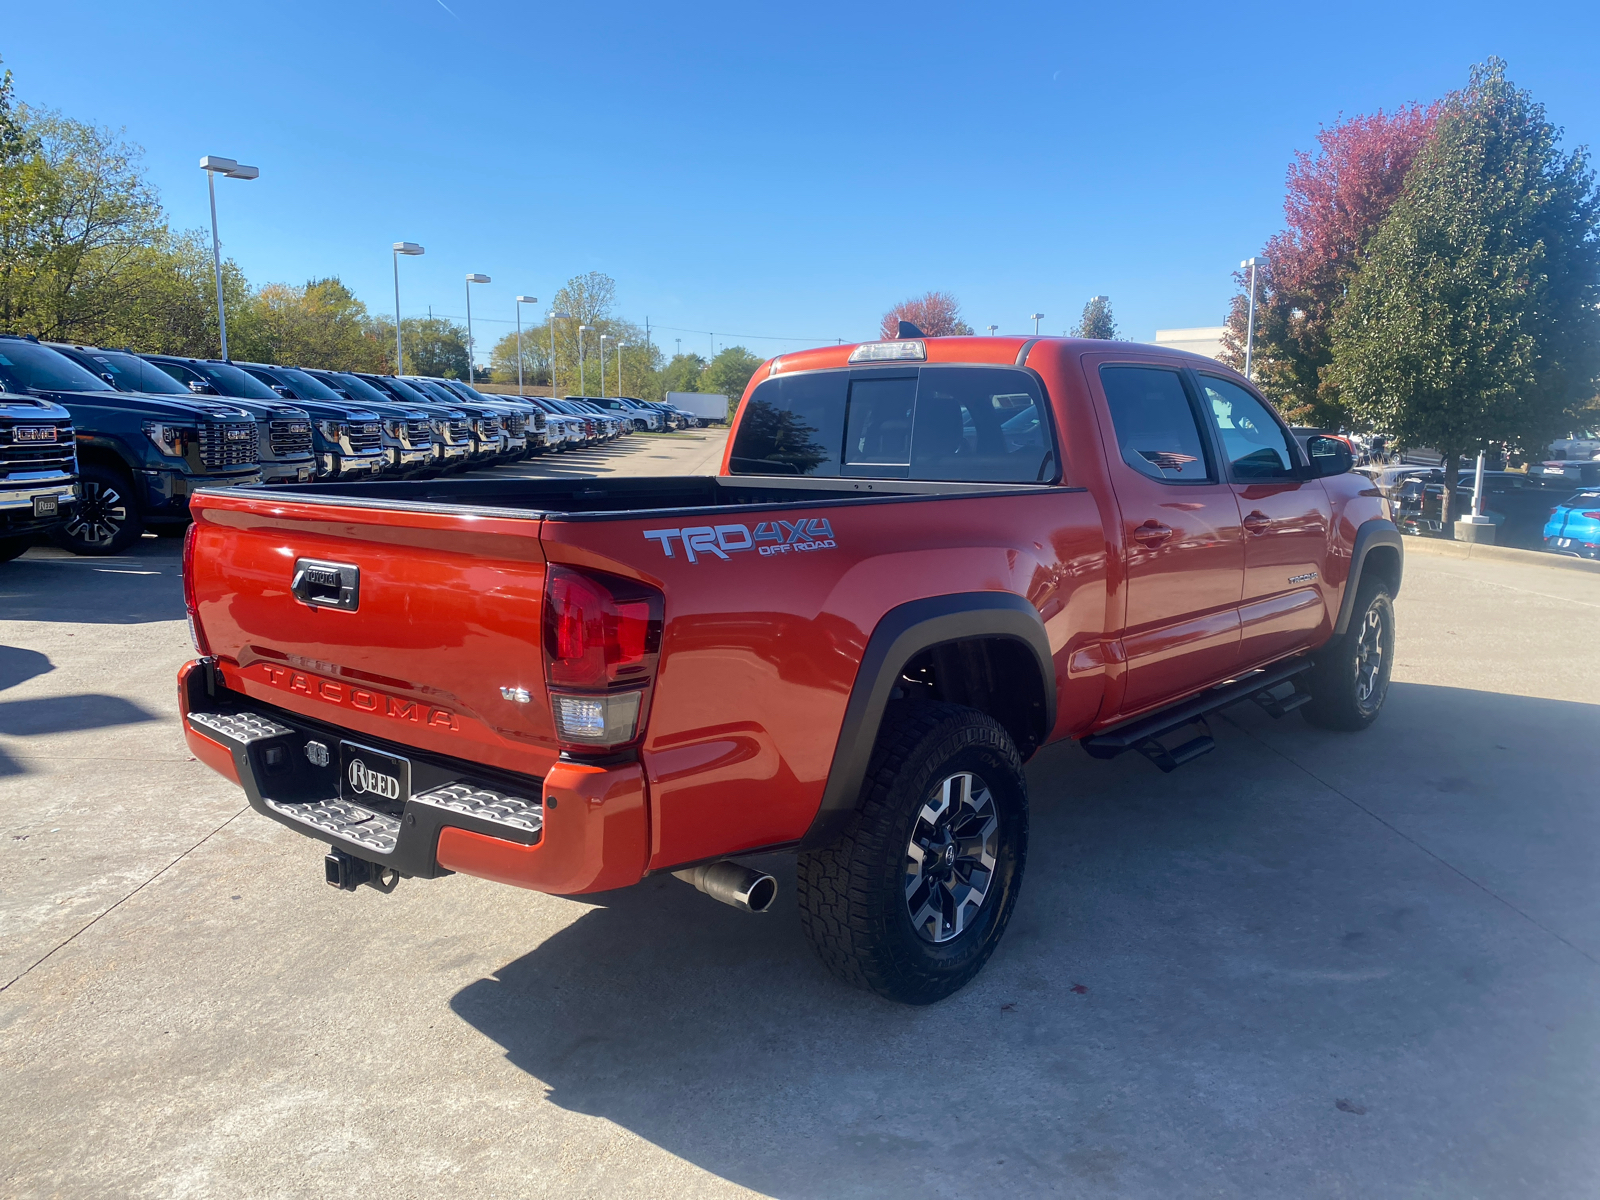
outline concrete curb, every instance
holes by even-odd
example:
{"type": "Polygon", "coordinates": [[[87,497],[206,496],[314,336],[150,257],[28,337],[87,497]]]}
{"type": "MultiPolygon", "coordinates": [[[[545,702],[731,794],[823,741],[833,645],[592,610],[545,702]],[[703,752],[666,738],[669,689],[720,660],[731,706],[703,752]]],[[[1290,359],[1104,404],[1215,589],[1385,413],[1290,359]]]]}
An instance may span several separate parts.
{"type": "Polygon", "coordinates": [[[1459,559],[1480,559],[1600,575],[1600,561],[1580,559],[1552,553],[1418,536],[1405,536],[1404,541],[1406,555],[1418,554],[1459,559]]]}

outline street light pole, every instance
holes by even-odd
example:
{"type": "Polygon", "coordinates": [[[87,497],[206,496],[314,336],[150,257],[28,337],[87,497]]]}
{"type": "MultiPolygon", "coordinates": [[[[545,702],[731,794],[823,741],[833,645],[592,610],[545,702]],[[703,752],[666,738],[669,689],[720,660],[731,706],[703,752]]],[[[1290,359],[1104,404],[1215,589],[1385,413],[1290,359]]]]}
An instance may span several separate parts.
{"type": "Polygon", "coordinates": [[[474,363],[475,353],[475,341],[473,335],[470,290],[472,284],[486,284],[492,281],[488,275],[479,273],[467,273],[466,278],[466,300],[467,308],[469,384],[475,383],[474,363]]]}
{"type": "Polygon", "coordinates": [[[580,324],[578,328],[578,355],[580,374],[580,396],[586,395],[586,391],[584,379],[584,365],[583,336],[584,332],[593,332],[595,327],[580,324]]]}
{"type": "Polygon", "coordinates": [[[611,339],[610,334],[602,333],[600,337],[600,344],[601,398],[605,398],[605,343],[611,339]]]}
{"type": "Polygon", "coordinates": [[[214,184],[215,175],[219,172],[230,178],[253,180],[259,177],[259,168],[240,164],[235,160],[208,154],[200,159],[199,166],[207,173],[213,241],[213,251],[221,356],[224,361],[229,360],[220,258],[220,245],[217,221],[214,184]]]}
{"type": "Polygon", "coordinates": [[[625,342],[619,341],[617,345],[618,391],[619,399],[623,396],[624,392],[623,385],[623,351],[629,344],[625,342]]]}
{"type": "Polygon", "coordinates": [[[522,335],[520,320],[520,314],[521,306],[525,303],[530,304],[537,303],[537,297],[519,295],[515,297],[517,328],[518,389],[518,396],[524,395],[523,372],[523,358],[522,335]]]}
{"type": "Polygon", "coordinates": [[[424,254],[424,248],[419,244],[401,241],[393,243],[392,254],[394,269],[394,279],[396,314],[396,352],[395,375],[403,375],[403,346],[401,328],[401,311],[398,272],[398,257],[402,255],[417,256],[424,254]]]}
{"type": "Polygon", "coordinates": [[[986,327],[990,336],[994,336],[998,330],[999,326],[995,324],[990,324],[986,327]]]}
{"type": "Polygon", "coordinates": [[[1266,263],[1264,258],[1252,257],[1240,262],[1240,269],[1249,268],[1249,290],[1246,345],[1245,350],[1245,377],[1253,382],[1252,365],[1254,315],[1256,306],[1256,292],[1257,266],[1266,263]]]}
{"type": "Polygon", "coordinates": [[[1030,318],[1035,322],[1035,333],[1037,337],[1039,333],[1039,324],[1045,314],[1036,312],[1037,313],[1030,314],[1030,318]]]}

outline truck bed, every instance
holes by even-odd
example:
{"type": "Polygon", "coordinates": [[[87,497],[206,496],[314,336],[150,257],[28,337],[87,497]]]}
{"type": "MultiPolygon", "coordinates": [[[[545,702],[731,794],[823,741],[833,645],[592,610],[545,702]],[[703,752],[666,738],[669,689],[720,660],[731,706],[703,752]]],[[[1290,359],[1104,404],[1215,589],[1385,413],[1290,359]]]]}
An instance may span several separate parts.
{"type": "Polygon", "coordinates": [[[315,502],[368,504],[385,508],[443,507],[499,515],[548,515],[575,518],[620,516],[636,512],[670,513],[674,511],[790,504],[810,505],[877,498],[915,498],[1037,492],[1049,489],[1047,485],[908,481],[749,475],[734,477],[696,476],[666,477],[602,477],[535,479],[444,479],[302,484],[276,487],[269,490],[234,488],[229,493],[295,497],[315,502]]]}

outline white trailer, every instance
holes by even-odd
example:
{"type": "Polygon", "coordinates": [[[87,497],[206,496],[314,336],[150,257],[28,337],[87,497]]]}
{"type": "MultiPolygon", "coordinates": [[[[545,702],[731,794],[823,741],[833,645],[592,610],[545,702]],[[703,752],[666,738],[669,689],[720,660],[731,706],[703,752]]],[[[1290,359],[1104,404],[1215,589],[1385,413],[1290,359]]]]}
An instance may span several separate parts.
{"type": "Polygon", "coordinates": [[[729,396],[721,394],[690,392],[668,392],[665,397],[665,402],[671,406],[693,413],[703,422],[726,422],[729,417],[729,396]]]}

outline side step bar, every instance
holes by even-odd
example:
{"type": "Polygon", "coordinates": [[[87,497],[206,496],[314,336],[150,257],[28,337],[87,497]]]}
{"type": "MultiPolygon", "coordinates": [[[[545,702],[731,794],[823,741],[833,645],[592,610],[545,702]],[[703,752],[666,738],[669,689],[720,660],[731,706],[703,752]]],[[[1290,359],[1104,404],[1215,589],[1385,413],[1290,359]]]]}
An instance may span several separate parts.
{"type": "Polygon", "coordinates": [[[1079,742],[1093,758],[1111,759],[1129,750],[1137,750],[1166,773],[1216,748],[1205,719],[1209,714],[1236,703],[1251,699],[1276,720],[1309,702],[1311,695],[1297,690],[1284,698],[1272,694],[1276,687],[1299,676],[1313,665],[1309,659],[1298,659],[1266,668],[1154,713],[1114,727],[1079,742]],[[1199,726],[1197,735],[1171,748],[1161,740],[1191,725],[1199,726]]]}

